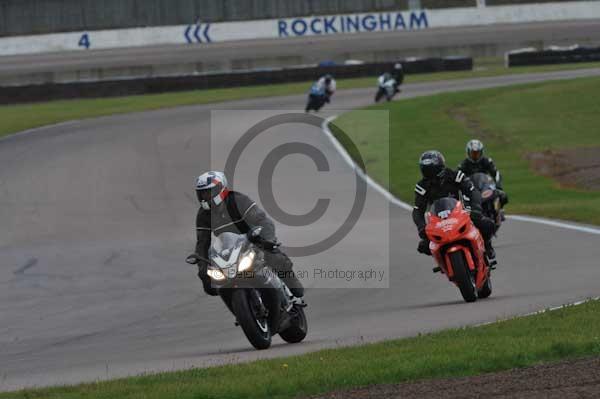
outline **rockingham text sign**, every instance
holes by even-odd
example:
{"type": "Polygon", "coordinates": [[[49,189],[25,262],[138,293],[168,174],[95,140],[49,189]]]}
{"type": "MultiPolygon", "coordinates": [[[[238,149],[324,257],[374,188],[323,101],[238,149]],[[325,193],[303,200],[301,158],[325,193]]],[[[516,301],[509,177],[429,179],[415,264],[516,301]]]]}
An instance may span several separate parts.
{"type": "Polygon", "coordinates": [[[420,11],[345,15],[321,16],[286,19],[279,20],[277,24],[278,38],[295,37],[299,37],[311,35],[320,35],[348,33],[391,31],[421,29],[429,27],[427,13],[424,9],[420,11]]]}

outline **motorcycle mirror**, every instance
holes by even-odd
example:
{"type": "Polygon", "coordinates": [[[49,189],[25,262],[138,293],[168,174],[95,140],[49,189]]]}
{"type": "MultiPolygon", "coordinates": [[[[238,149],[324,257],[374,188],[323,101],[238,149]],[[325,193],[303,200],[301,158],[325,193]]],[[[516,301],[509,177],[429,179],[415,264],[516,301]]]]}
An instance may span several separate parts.
{"type": "Polygon", "coordinates": [[[193,265],[197,264],[199,260],[197,256],[195,255],[191,255],[186,258],[186,263],[193,265]]]}

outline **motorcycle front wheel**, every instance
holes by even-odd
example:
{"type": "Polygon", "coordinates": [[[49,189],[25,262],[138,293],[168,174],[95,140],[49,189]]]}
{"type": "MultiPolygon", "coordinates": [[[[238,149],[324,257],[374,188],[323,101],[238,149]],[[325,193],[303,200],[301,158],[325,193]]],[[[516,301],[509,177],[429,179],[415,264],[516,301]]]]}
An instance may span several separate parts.
{"type": "Polygon", "coordinates": [[[454,274],[454,281],[458,287],[464,300],[467,302],[474,302],[477,298],[477,293],[474,279],[469,269],[463,252],[461,251],[451,253],[449,257],[454,274]]]}
{"type": "Polygon", "coordinates": [[[250,343],[257,349],[262,350],[270,347],[272,338],[271,329],[269,325],[267,317],[260,314],[262,304],[257,302],[260,301],[260,292],[249,289],[238,289],[233,292],[231,301],[233,311],[239,324],[250,343]]]}
{"type": "Polygon", "coordinates": [[[299,307],[294,307],[292,311],[294,312],[293,317],[292,324],[285,330],[280,332],[279,334],[283,340],[289,343],[298,343],[302,341],[306,337],[308,330],[307,320],[303,308],[299,307]]]}

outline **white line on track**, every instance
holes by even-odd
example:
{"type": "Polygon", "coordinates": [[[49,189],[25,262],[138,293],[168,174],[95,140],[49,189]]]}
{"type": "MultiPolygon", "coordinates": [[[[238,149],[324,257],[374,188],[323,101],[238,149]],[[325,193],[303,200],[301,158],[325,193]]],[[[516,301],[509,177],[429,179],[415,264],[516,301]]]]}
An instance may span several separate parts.
{"type": "Polygon", "coordinates": [[[528,313],[494,321],[486,322],[474,325],[474,327],[477,327],[489,325],[499,322],[511,320],[517,318],[527,317],[555,311],[566,308],[585,304],[589,302],[596,301],[600,300],[600,297],[593,297],[582,300],[553,307],[548,308],[535,311],[528,313]]]}
{"type": "Polygon", "coordinates": [[[14,133],[10,133],[2,137],[0,137],[0,141],[6,141],[17,138],[22,136],[27,135],[46,130],[51,129],[58,127],[66,126],[75,124],[81,121],[80,119],[74,119],[41,126],[30,128],[29,129],[14,133]]]}
{"type": "MultiPolygon", "coordinates": [[[[399,199],[369,176],[355,163],[346,150],[333,135],[328,125],[339,116],[334,115],[325,119],[322,125],[322,130],[325,135],[331,142],[335,148],[353,170],[362,178],[374,189],[381,194],[393,204],[405,210],[412,210],[413,206],[399,199]]],[[[545,225],[587,233],[589,234],[600,235],[600,229],[594,227],[581,225],[548,219],[529,216],[515,215],[508,215],[507,218],[520,221],[545,225]]]]}

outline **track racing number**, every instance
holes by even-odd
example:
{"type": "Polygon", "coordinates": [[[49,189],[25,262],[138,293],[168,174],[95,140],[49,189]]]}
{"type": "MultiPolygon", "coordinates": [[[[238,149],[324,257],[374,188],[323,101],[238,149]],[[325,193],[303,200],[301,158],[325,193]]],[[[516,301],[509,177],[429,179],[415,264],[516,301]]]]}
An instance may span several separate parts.
{"type": "Polygon", "coordinates": [[[88,33],[84,33],[81,37],[78,43],[78,44],[80,47],[84,47],[87,49],[89,49],[91,45],[90,39],[88,33]]]}

